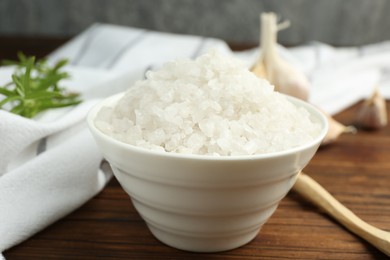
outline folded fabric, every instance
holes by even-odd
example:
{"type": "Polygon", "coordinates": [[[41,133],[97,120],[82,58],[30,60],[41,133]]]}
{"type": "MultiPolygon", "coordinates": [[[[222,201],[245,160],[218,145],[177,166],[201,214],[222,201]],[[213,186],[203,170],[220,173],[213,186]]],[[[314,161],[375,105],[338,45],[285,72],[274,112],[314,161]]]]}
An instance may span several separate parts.
{"type": "MultiPolygon", "coordinates": [[[[95,25],[50,55],[49,63],[61,58],[69,58],[71,64],[67,69],[73,78],[63,82],[69,89],[80,92],[85,101],[76,107],[48,111],[33,120],[25,118],[0,110],[0,174],[0,253],[17,244],[79,207],[100,191],[111,177],[100,168],[102,157],[86,127],[85,118],[90,108],[102,98],[125,90],[136,80],[143,78],[146,70],[178,57],[193,57],[210,47],[228,50],[227,44],[219,40],[190,36],[181,36],[107,25],[95,25]]],[[[0,69],[0,85],[10,81],[13,68],[4,67],[0,69]]]]}
{"type": "MultiPolygon", "coordinates": [[[[76,107],[49,111],[33,120],[23,118],[0,110],[0,203],[0,252],[18,244],[57,220],[76,209],[100,191],[111,177],[100,168],[102,158],[84,123],[87,112],[96,102],[108,96],[125,90],[135,81],[143,78],[146,71],[157,68],[166,62],[178,58],[194,58],[211,48],[215,48],[228,55],[233,55],[242,60],[249,66],[254,62],[258,54],[258,48],[242,52],[232,52],[226,43],[217,39],[194,36],[169,34],[111,25],[96,24],[85,31],[48,56],[49,63],[67,57],[71,65],[67,67],[73,78],[63,82],[70,89],[80,92],[85,101],[76,107]]],[[[386,97],[390,97],[389,81],[390,61],[390,42],[358,48],[333,48],[324,44],[316,43],[289,49],[278,47],[281,55],[306,73],[312,84],[310,101],[332,114],[338,112],[371,93],[373,87],[377,84],[386,97]]],[[[0,85],[9,81],[13,68],[0,68],[0,85]]]]}

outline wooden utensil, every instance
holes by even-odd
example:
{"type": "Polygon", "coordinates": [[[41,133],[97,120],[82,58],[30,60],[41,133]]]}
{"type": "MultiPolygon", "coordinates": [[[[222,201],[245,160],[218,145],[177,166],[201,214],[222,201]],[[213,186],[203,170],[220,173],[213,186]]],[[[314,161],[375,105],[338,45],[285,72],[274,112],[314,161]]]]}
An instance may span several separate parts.
{"type": "Polygon", "coordinates": [[[326,212],[353,233],[359,236],[367,241],[387,255],[390,256],[390,233],[375,227],[367,223],[358,217],[351,211],[338,201],[318,183],[306,174],[301,173],[292,189],[308,200],[326,212]]]}

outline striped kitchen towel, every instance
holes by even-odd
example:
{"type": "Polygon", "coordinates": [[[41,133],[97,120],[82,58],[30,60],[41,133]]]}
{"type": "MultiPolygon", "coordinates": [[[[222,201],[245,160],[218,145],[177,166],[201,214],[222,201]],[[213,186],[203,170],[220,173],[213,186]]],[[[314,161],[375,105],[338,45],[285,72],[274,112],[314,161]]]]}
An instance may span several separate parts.
{"type": "MultiPolygon", "coordinates": [[[[90,108],[98,101],[108,96],[125,90],[135,81],[143,78],[146,71],[155,68],[168,61],[180,57],[193,58],[210,48],[216,48],[230,53],[228,46],[222,40],[192,36],[176,35],[110,25],[96,24],[48,56],[49,62],[54,62],[61,58],[68,58],[71,64],[66,68],[73,78],[62,82],[71,90],[81,92],[84,102],[75,107],[47,111],[32,120],[0,110],[0,253],[21,242],[76,209],[100,191],[111,177],[110,172],[105,172],[102,163],[102,156],[87,129],[85,122],[85,117],[90,108]]],[[[0,85],[10,81],[13,71],[13,67],[2,67],[0,71],[0,85]]]]}

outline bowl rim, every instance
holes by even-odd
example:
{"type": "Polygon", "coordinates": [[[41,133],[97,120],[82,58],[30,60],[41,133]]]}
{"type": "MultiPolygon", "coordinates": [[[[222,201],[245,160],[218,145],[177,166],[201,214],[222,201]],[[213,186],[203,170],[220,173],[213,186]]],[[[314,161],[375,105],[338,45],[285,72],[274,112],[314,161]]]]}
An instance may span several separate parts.
{"type": "Polygon", "coordinates": [[[110,96],[100,101],[90,109],[87,115],[87,124],[90,130],[94,135],[123,149],[129,150],[141,154],[145,154],[163,157],[188,159],[214,161],[240,161],[251,160],[266,159],[286,156],[300,152],[320,144],[327,133],[329,125],[325,114],[313,105],[305,101],[285,94],[279,93],[287,98],[294,105],[298,105],[307,109],[310,115],[314,115],[322,126],[323,126],[319,134],[311,141],[305,144],[295,147],[280,151],[259,154],[245,155],[239,155],[217,156],[197,154],[193,154],[159,151],[151,150],[120,141],[104,133],[97,128],[95,124],[95,118],[102,107],[110,103],[113,103],[120,99],[126,92],[125,91],[110,96]]]}

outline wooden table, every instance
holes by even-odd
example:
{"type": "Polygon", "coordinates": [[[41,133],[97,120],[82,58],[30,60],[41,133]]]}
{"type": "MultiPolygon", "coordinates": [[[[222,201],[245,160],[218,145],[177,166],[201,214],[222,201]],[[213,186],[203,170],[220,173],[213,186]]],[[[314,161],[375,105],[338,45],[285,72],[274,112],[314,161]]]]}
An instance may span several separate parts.
{"type": "MultiPolygon", "coordinates": [[[[283,199],[275,213],[264,226],[258,236],[250,243],[237,249],[222,253],[208,254],[200,254],[181,251],[167,246],[156,240],[148,230],[144,222],[136,212],[128,197],[114,178],[103,191],[75,211],[24,242],[8,250],[4,254],[7,260],[20,259],[195,259],[360,259],[364,260],[389,258],[366,242],[351,233],[292,191],[283,199]]],[[[382,229],[390,230],[390,125],[378,131],[360,131],[356,134],[344,134],[334,144],[321,148],[304,171],[321,184],[340,201],[364,220],[382,229]]],[[[65,39],[37,40],[31,39],[15,47],[12,43],[15,39],[8,37],[5,41],[0,39],[0,58],[15,56],[16,47],[30,54],[44,55],[62,43],[65,39]]],[[[353,124],[357,110],[359,103],[334,117],[344,124],[353,124]]],[[[390,101],[387,108],[390,110],[390,101]]]]}

